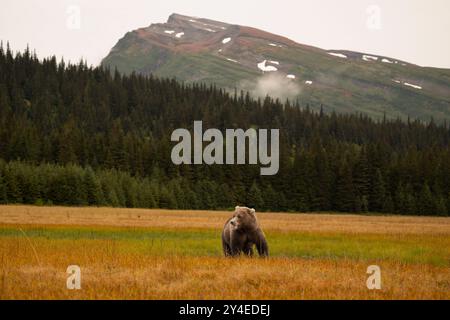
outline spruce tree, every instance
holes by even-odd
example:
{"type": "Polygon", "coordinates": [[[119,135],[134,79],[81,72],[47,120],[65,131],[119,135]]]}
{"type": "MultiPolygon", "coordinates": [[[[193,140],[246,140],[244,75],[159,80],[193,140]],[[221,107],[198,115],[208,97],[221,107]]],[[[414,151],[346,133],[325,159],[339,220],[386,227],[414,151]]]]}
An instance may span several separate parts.
{"type": "Polygon", "coordinates": [[[3,204],[7,203],[6,185],[3,177],[0,172],[0,204],[3,204]]]}
{"type": "Polygon", "coordinates": [[[367,158],[366,149],[363,147],[359,154],[359,158],[355,166],[353,180],[354,180],[355,188],[357,192],[361,198],[363,197],[367,198],[369,194],[370,185],[369,174],[369,163],[367,158]]]}
{"type": "Polygon", "coordinates": [[[248,193],[246,205],[249,207],[254,208],[257,210],[262,210],[264,207],[264,201],[262,195],[262,193],[256,182],[254,181],[248,193]]]}
{"type": "Polygon", "coordinates": [[[266,188],[264,189],[263,194],[264,204],[264,208],[269,211],[275,211],[279,210],[277,195],[276,191],[273,188],[271,184],[268,184],[266,188]]]}
{"type": "Polygon", "coordinates": [[[103,204],[104,203],[102,190],[101,185],[98,180],[93,171],[92,168],[88,167],[85,171],[84,176],[84,183],[86,191],[87,199],[87,204],[92,206],[98,206],[103,204]]]}
{"type": "MultiPolygon", "coordinates": [[[[160,202],[159,204],[161,208],[172,209],[178,208],[177,207],[176,199],[172,191],[164,186],[161,187],[160,196],[160,202]]],[[[206,209],[203,206],[202,209],[206,209]]]]}
{"type": "Polygon", "coordinates": [[[433,215],[433,214],[435,210],[435,201],[432,194],[430,189],[427,183],[425,183],[422,189],[420,194],[418,207],[420,215],[425,215],[423,216],[429,215],[433,215]]]}
{"type": "Polygon", "coordinates": [[[441,196],[439,196],[435,198],[435,209],[433,213],[434,214],[440,216],[447,216],[448,212],[447,209],[447,205],[445,199],[441,196]]]}
{"type": "Polygon", "coordinates": [[[11,168],[9,168],[5,171],[4,182],[6,186],[6,196],[9,204],[10,203],[22,203],[23,200],[21,190],[15,172],[13,172],[11,168]]]}
{"type": "Polygon", "coordinates": [[[384,205],[386,193],[385,189],[385,185],[380,169],[376,169],[375,174],[372,180],[371,186],[371,190],[369,192],[369,210],[373,212],[382,212],[384,205]]]}
{"type": "MultiPolygon", "coordinates": [[[[338,211],[345,212],[353,212],[358,208],[356,208],[358,196],[357,195],[353,183],[352,174],[348,164],[344,163],[341,168],[337,178],[336,187],[336,206],[338,211]]],[[[361,203],[359,208],[361,210],[361,203]]]]}
{"type": "Polygon", "coordinates": [[[383,204],[382,211],[384,213],[389,213],[391,214],[395,212],[393,199],[392,198],[391,194],[388,192],[385,196],[383,204]]]}

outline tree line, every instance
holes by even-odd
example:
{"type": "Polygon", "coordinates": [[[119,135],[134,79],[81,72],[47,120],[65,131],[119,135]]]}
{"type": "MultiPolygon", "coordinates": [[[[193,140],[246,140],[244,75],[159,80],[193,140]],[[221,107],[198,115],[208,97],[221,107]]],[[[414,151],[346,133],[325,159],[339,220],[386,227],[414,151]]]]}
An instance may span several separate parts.
{"type": "Polygon", "coordinates": [[[53,57],[41,60],[28,50],[13,54],[9,47],[0,46],[0,160],[0,202],[75,205],[95,205],[197,209],[231,208],[238,204],[252,206],[261,211],[314,211],[379,212],[419,215],[450,215],[450,131],[446,123],[437,126],[432,119],[426,124],[417,120],[373,120],[361,114],[326,114],[317,106],[309,106],[306,101],[281,101],[270,98],[255,99],[245,92],[227,92],[222,89],[202,84],[184,84],[172,79],[163,79],[133,74],[126,76],[101,67],[88,67],[85,62],[68,64],[53,57]],[[259,176],[259,165],[173,165],[170,158],[171,149],[175,144],[170,141],[171,132],[177,128],[192,129],[194,120],[202,120],[204,128],[255,128],[280,129],[280,172],[275,176],[259,176]]]}

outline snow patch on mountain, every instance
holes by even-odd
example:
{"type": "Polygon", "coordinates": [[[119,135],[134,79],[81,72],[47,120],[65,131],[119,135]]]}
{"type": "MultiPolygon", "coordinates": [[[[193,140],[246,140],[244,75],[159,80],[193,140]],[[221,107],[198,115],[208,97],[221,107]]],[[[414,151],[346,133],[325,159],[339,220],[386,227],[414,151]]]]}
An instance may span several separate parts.
{"type": "Polygon", "coordinates": [[[257,67],[264,72],[271,72],[278,71],[278,69],[276,67],[268,65],[266,65],[267,61],[268,60],[265,60],[257,64],[257,67]]]}
{"type": "Polygon", "coordinates": [[[284,46],[273,43],[269,43],[269,46],[275,47],[279,47],[281,48],[284,46]]]}
{"type": "Polygon", "coordinates": [[[180,37],[184,36],[185,33],[183,32],[179,32],[181,33],[177,33],[176,36],[175,34],[176,38],[182,38],[180,37]]]}
{"type": "Polygon", "coordinates": [[[229,37],[225,38],[222,40],[223,45],[224,44],[225,44],[231,41],[231,38],[229,37]]]}
{"type": "Polygon", "coordinates": [[[164,32],[168,34],[172,34],[176,32],[173,30],[165,30],[164,32]]]}
{"type": "Polygon", "coordinates": [[[363,55],[362,58],[365,61],[378,61],[378,57],[367,55],[363,55]]]}
{"type": "Polygon", "coordinates": [[[406,86],[407,86],[411,87],[415,89],[422,90],[422,87],[418,85],[413,84],[406,82],[402,83],[406,86]]]}
{"type": "Polygon", "coordinates": [[[345,58],[346,60],[347,56],[345,55],[340,53],[328,52],[328,54],[333,56],[341,58],[345,58]]]}

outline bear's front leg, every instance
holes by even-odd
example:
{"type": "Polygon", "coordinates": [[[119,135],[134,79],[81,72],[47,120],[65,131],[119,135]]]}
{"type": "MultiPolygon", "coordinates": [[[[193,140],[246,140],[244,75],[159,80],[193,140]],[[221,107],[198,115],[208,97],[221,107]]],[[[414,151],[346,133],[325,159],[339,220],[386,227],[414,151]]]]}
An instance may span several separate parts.
{"type": "Polygon", "coordinates": [[[222,238],[222,242],[223,252],[226,257],[230,256],[231,255],[232,255],[231,249],[229,244],[228,244],[224,238],[223,236],[222,238]]]}
{"type": "Polygon", "coordinates": [[[253,257],[254,252],[253,249],[253,243],[249,243],[245,246],[244,253],[245,254],[250,257],[253,257]]]}
{"type": "Polygon", "coordinates": [[[239,256],[243,249],[243,240],[238,233],[234,232],[232,232],[230,240],[230,246],[231,256],[239,256]]]}
{"type": "Polygon", "coordinates": [[[269,255],[269,250],[267,242],[265,238],[265,236],[262,230],[258,229],[257,232],[257,239],[256,244],[257,250],[260,256],[263,257],[268,257],[269,255]]]}

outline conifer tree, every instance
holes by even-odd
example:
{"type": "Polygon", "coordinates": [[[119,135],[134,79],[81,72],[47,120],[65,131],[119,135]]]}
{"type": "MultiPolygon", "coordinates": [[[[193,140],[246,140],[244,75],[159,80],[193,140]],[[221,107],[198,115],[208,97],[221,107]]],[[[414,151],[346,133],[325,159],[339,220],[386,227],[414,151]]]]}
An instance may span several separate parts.
{"type": "Polygon", "coordinates": [[[441,196],[435,198],[435,208],[432,214],[435,214],[441,216],[447,216],[448,214],[447,205],[445,199],[441,196]]]}
{"type": "Polygon", "coordinates": [[[433,198],[433,196],[429,187],[427,183],[425,183],[421,191],[419,199],[419,213],[422,215],[432,215],[434,211],[435,207],[435,202],[433,198]]]}
{"type": "Polygon", "coordinates": [[[4,182],[6,186],[6,197],[8,201],[8,203],[22,203],[23,201],[22,195],[19,184],[17,180],[16,173],[11,170],[11,168],[7,168],[5,172],[4,181],[4,182]]]}
{"type": "Polygon", "coordinates": [[[385,200],[386,193],[385,189],[385,185],[380,169],[376,169],[375,174],[372,180],[371,189],[369,192],[369,207],[370,211],[375,212],[382,212],[385,200]]]}
{"type": "Polygon", "coordinates": [[[101,185],[98,180],[93,171],[92,168],[88,167],[85,171],[84,176],[84,183],[86,191],[87,199],[87,204],[93,206],[91,205],[97,206],[102,205],[104,202],[101,185]]]}
{"type": "Polygon", "coordinates": [[[3,176],[2,176],[0,172],[0,204],[4,204],[7,203],[6,186],[3,176]]]}
{"type": "Polygon", "coordinates": [[[264,206],[264,201],[262,195],[262,193],[258,186],[256,182],[254,181],[248,193],[248,197],[246,203],[248,207],[255,208],[256,210],[260,210],[265,207],[264,206]]]}
{"type": "Polygon", "coordinates": [[[363,147],[360,152],[358,161],[355,166],[353,179],[354,179],[355,188],[360,197],[368,197],[369,193],[370,186],[369,173],[369,163],[366,152],[365,148],[363,147]]]}
{"type": "MultiPolygon", "coordinates": [[[[353,180],[350,169],[347,163],[343,165],[338,175],[336,185],[337,183],[336,190],[336,206],[339,211],[350,212],[354,212],[356,208],[356,202],[358,198],[353,184],[353,180]]],[[[361,203],[359,209],[361,211],[361,203]]]]}

